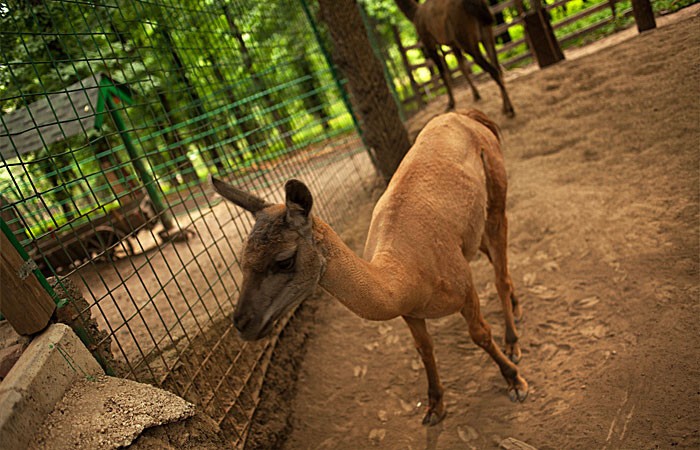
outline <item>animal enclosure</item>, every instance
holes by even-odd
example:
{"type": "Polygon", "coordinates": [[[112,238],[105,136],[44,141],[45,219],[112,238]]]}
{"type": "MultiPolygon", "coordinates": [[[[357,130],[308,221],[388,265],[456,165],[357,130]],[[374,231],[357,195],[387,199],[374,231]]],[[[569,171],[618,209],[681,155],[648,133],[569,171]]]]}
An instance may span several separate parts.
{"type": "MultiPolygon", "coordinates": [[[[329,40],[320,24],[314,22],[314,2],[283,0],[263,4],[251,0],[115,1],[86,2],[41,0],[0,2],[0,216],[19,248],[26,252],[43,276],[51,278],[52,292],[60,304],[76,305],[85,329],[90,315],[105,333],[85,337],[109,373],[161,386],[193,402],[214,419],[234,446],[243,444],[277,337],[259,345],[240,342],[228,318],[238,297],[240,246],[252,219],[216,198],[206,180],[210,173],[274,202],[283,200],[279,189],[287,178],[297,177],[308,183],[316,195],[315,213],[334,226],[348,219],[359,193],[368,192],[377,178],[341,80],[333,65],[329,40]]],[[[378,53],[389,52],[387,73],[402,104],[419,101],[406,83],[417,68],[401,69],[400,56],[378,36],[378,53]]],[[[381,30],[383,18],[370,10],[367,17],[368,30],[381,30]]],[[[436,84],[417,87],[423,102],[436,94],[436,84]]],[[[498,46],[503,53],[513,50],[506,44],[498,46]]]]}

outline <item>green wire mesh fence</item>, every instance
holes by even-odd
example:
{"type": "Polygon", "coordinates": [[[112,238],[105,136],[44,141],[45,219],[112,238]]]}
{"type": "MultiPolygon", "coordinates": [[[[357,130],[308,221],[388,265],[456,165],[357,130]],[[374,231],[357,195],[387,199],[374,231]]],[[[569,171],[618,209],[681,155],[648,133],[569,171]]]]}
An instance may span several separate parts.
{"type": "Polygon", "coordinates": [[[275,340],[259,344],[242,343],[227,319],[235,304],[239,279],[238,252],[252,218],[214,196],[206,179],[211,173],[273,201],[282,201],[280,189],[286,178],[297,177],[309,183],[318,199],[316,213],[333,224],[340,222],[355,198],[373,182],[375,174],[323,45],[324,37],[311,26],[302,2],[291,0],[260,3],[250,0],[92,0],[35,0],[0,2],[0,212],[6,227],[52,283],[84,317],[90,312],[104,332],[92,337],[91,349],[112,349],[99,355],[108,372],[165,387],[196,403],[215,420],[234,444],[243,441],[275,340]]]}

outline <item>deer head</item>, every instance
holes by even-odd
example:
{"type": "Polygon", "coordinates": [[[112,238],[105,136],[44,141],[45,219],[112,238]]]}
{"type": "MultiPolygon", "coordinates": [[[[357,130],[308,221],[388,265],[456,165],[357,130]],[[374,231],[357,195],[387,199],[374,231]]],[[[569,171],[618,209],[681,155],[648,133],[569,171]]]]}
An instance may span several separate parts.
{"type": "Polygon", "coordinates": [[[241,261],[243,276],[239,299],[234,312],[234,325],[244,340],[257,340],[268,335],[277,320],[309,296],[314,290],[322,274],[325,260],[316,245],[313,230],[313,218],[310,214],[313,202],[312,195],[303,182],[292,179],[285,184],[285,205],[272,205],[253,195],[212,177],[211,182],[216,192],[228,200],[252,213],[256,221],[244,245],[241,261]]]}

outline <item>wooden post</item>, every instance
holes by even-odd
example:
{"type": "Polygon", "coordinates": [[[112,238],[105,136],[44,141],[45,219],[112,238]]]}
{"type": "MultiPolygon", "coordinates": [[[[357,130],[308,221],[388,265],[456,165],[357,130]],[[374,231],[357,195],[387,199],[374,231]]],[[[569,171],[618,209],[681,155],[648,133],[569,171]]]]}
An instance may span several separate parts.
{"type": "Polygon", "coordinates": [[[0,231],[0,311],[19,335],[31,335],[43,330],[48,325],[56,306],[54,302],[37,278],[31,267],[32,261],[26,262],[15,248],[4,231],[0,231]]]}
{"type": "Polygon", "coordinates": [[[539,5],[539,1],[536,1],[534,10],[527,13],[523,16],[526,31],[531,47],[532,52],[536,59],[540,68],[546,67],[564,59],[563,53],[555,36],[549,20],[547,16],[547,11],[539,5]]]}
{"type": "Polygon", "coordinates": [[[23,233],[23,224],[14,206],[9,207],[10,203],[4,196],[0,195],[0,218],[5,221],[8,226],[10,230],[14,235],[18,235],[23,233]]]}
{"type": "Polygon", "coordinates": [[[638,30],[641,33],[648,30],[656,28],[656,24],[652,6],[649,0],[632,0],[633,13],[634,15],[638,30]]]}

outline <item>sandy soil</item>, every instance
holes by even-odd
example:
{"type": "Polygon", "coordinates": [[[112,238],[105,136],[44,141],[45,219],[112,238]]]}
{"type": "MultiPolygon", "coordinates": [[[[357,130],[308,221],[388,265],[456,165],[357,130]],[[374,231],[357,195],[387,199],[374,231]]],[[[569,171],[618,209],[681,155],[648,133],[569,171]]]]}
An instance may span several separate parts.
{"type": "MultiPolygon", "coordinates": [[[[518,116],[510,121],[499,114],[500,98],[492,83],[482,83],[482,102],[477,106],[499,122],[503,130],[509,178],[510,261],[517,292],[524,303],[525,319],[519,326],[524,356],[520,366],[532,389],[525,404],[510,403],[505,384],[492,360],[470,340],[463,318],[455,315],[430,322],[449,415],[435,428],[420,426],[428,394],[425,375],[408,330],[400,319],[381,323],[360,320],[328,296],[320,301],[292,400],[291,432],[283,448],[355,449],[375,447],[394,449],[439,448],[443,449],[494,448],[505,438],[513,437],[541,449],[589,449],[700,448],[700,361],[699,288],[700,16],[695,6],[682,20],[598,52],[511,80],[508,85],[518,116]]],[[[499,342],[503,339],[503,322],[489,264],[483,257],[473,264],[483,311],[499,342]]],[[[357,249],[361,248],[373,205],[369,198],[356,212],[358,220],[345,236],[357,249]]],[[[447,103],[441,99],[409,124],[413,134],[447,103]]],[[[466,88],[457,95],[458,107],[474,107],[466,88]]]]}

